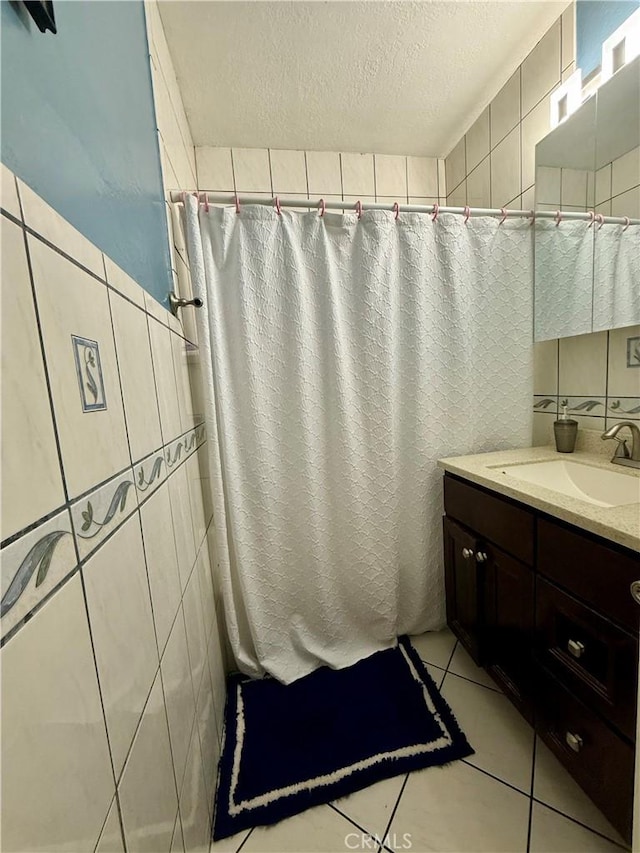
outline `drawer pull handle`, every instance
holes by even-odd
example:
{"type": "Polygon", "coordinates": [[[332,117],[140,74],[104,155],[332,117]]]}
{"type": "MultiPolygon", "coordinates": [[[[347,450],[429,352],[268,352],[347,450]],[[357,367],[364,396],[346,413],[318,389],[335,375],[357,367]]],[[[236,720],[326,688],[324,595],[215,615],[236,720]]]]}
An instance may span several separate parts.
{"type": "Polygon", "coordinates": [[[462,554],[464,559],[469,559],[474,556],[474,552],[466,547],[462,549],[462,554]]]}
{"type": "Polygon", "coordinates": [[[577,753],[580,751],[584,744],[584,742],[582,738],[579,734],[575,734],[570,732],[566,732],[565,738],[566,742],[570,749],[577,753]]]}
{"type": "Polygon", "coordinates": [[[640,581],[633,581],[630,586],[632,598],[634,599],[636,603],[640,604],[640,581]]]}
{"type": "Polygon", "coordinates": [[[585,651],[585,647],[582,642],[570,639],[567,644],[567,648],[570,655],[577,659],[579,659],[583,655],[585,651]]]}
{"type": "Polygon", "coordinates": [[[476,560],[481,563],[486,562],[488,559],[488,555],[484,552],[480,551],[476,553],[476,560]]]}

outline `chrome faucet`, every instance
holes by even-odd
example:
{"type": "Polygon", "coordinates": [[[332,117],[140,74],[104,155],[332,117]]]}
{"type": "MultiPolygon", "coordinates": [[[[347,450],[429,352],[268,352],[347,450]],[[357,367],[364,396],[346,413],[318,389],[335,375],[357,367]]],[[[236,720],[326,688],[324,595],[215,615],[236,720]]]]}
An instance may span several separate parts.
{"type": "Polygon", "coordinates": [[[640,468],[640,430],[638,425],[630,421],[623,421],[613,425],[601,435],[602,440],[613,439],[617,442],[617,446],[611,461],[613,463],[638,468],[640,468]],[[631,433],[631,451],[627,445],[627,440],[618,437],[618,433],[623,427],[628,427],[631,433]]]}

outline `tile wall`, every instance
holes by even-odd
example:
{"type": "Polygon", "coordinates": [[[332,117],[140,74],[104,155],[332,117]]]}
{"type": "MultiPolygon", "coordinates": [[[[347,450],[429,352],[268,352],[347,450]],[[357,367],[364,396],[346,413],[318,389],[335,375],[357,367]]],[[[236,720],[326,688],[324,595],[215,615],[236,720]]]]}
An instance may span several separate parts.
{"type": "Polygon", "coordinates": [[[190,390],[189,360],[197,359],[197,345],[178,321],[26,186],[2,166],[2,492],[1,515],[2,819],[3,849],[15,851],[54,850],[155,851],[207,849],[225,698],[224,669],[210,557],[212,511],[205,471],[206,438],[201,406],[190,390]]]}
{"type": "Polygon", "coordinates": [[[269,149],[196,147],[196,163],[199,189],[213,192],[247,194],[269,198],[278,195],[301,199],[301,210],[306,210],[302,202],[311,198],[315,205],[321,197],[326,201],[341,200],[354,203],[359,200],[364,204],[373,202],[427,205],[445,202],[444,160],[422,157],[311,151],[297,151],[269,149]]]}
{"type": "MultiPolygon", "coordinates": [[[[550,130],[550,99],[552,92],[575,71],[575,6],[573,2],[514,72],[503,87],[445,159],[447,204],[482,207],[550,208],[582,209],[596,205],[596,211],[603,214],[639,216],[640,192],[636,176],[640,173],[637,150],[600,170],[594,186],[587,173],[564,169],[562,176],[545,169],[539,174],[540,186],[536,185],[535,146],[550,130]]],[[[570,414],[577,419],[582,429],[603,430],[620,417],[640,419],[640,363],[636,349],[640,339],[638,326],[535,344],[534,444],[547,444],[551,439],[550,427],[563,401],[567,400],[570,414]]]]}

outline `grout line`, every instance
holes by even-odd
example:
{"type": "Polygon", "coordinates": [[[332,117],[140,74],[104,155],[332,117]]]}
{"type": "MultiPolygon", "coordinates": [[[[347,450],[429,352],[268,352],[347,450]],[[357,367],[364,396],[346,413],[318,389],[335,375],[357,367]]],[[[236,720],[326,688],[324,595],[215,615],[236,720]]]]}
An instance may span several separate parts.
{"type": "Polygon", "coordinates": [[[266,148],[267,152],[269,168],[270,181],[271,195],[273,197],[275,196],[273,182],[272,166],[271,159],[271,148],[266,148]]]}
{"type": "Polygon", "coordinates": [[[401,798],[403,794],[409,778],[411,774],[407,773],[403,782],[400,790],[395,804],[393,808],[388,822],[385,829],[383,836],[383,841],[387,837],[398,808],[401,798]]]}
{"type": "Polygon", "coordinates": [[[338,151],[339,163],[340,176],[341,190],[341,196],[343,202],[344,200],[344,183],[343,174],[342,157],[342,153],[338,151]]]}
{"type": "Polygon", "coordinates": [[[467,766],[485,775],[502,784],[526,798],[530,800],[532,798],[521,789],[490,772],[472,763],[466,758],[458,759],[467,766]]]}
{"type": "Polygon", "coordinates": [[[575,824],[613,844],[623,850],[627,850],[631,849],[625,844],[623,844],[600,831],[577,819],[544,801],[543,801],[536,797],[531,797],[532,803],[540,805],[561,816],[575,824]]]}
{"type": "Polygon", "coordinates": [[[255,828],[251,828],[243,840],[240,844],[236,851],[236,853],[240,853],[240,852],[252,834],[255,828]]]}
{"type": "Polygon", "coordinates": [[[119,363],[118,352],[118,348],[116,340],[115,329],[111,300],[111,296],[107,288],[107,306],[112,334],[116,366],[116,372],[118,379],[118,384],[120,391],[120,398],[122,409],[122,419],[124,423],[127,446],[129,457],[130,466],[134,465],[131,449],[131,443],[129,433],[128,417],[127,419],[122,382],[122,377],[119,363]]]}
{"type": "Polygon", "coordinates": [[[534,729],[531,775],[531,781],[529,799],[529,812],[528,821],[527,840],[526,853],[530,853],[532,827],[533,809],[533,796],[535,777],[537,735],[534,729]]]}

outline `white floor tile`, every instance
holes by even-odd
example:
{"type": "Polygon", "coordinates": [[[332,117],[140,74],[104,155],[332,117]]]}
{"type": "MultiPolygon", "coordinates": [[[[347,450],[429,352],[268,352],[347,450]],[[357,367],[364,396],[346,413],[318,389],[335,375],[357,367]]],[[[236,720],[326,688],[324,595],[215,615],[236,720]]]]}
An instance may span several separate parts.
{"type": "Polygon", "coordinates": [[[405,774],[382,781],[334,802],[335,806],[345,815],[364,829],[371,835],[383,838],[405,778],[405,774]]]}
{"type": "Polygon", "coordinates": [[[528,794],[530,793],[533,756],[533,730],[523,719],[505,696],[470,682],[447,672],[442,689],[442,694],[450,706],[469,742],[476,751],[467,761],[528,794]]]}
{"type": "Polygon", "coordinates": [[[242,849],[242,853],[330,853],[348,850],[348,843],[359,844],[355,849],[362,849],[361,840],[362,833],[350,822],[328,806],[319,806],[269,827],[255,828],[242,849]]]}
{"type": "Polygon", "coordinates": [[[452,632],[447,628],[434,632],[427,632],[423,634],[410,637],[411,642],[413,646],[424,661],[446,669],[455,645],[456,639],[452,632]]]}
{"type": "Polygon", "coordinates": [[[621,848],[540,804],[534,803],[532,817],[530,853],[613,853],[621,848]]]}
{"type": "Polygon", "coordinates": [[[429,768],[410,775],[389,831],[390,839],[399,850],[405,833],[410,834],[411,850],[423,853],[498,853],[524,853],[527,843],[529,799],[523,795],[462,762],[456,762],[444,768],[429,768]]]}
{"type": "Polygon", "coordinates": [[[438,688],[442,686],[443,681],[446,674],[446,670],[436,666],[432,664],[425,664],[428,672],[438,688]]]}
{"type": "Polygon", "coordinates": [[[577,784],[544,743],[538,738],[536,745],[534,784],[534,797],[619,843],[624,844],[624,840],[608,821],[591,800],[577,784]]]}
{"type": "Polygon", "coordinates": [[[453,656],[449,665],[449,671],[455,674],[475,682],[489,688],[500,691],[498,686],[484,669],[477,666],[471,657],[461,644],[457,643],[453,656]]]}

